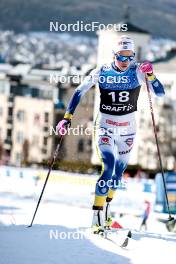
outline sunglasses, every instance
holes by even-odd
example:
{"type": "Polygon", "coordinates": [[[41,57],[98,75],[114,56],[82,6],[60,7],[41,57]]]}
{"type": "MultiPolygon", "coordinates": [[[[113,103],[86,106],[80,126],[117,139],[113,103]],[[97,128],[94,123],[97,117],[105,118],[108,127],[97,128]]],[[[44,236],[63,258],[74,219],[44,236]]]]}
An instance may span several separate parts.
{"type": "Polygon", "coordinates": [[[115,55],[116,59],[121,62],[130,61],[132,61],[134,58],[134,56],[127,56],[119,55],[115,55]]]}

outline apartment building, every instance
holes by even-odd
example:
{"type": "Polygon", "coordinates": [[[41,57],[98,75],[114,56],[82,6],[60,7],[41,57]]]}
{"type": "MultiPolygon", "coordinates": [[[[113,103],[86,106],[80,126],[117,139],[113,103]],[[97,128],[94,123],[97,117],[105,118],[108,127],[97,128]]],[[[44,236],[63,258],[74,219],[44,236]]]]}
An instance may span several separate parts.
{"type": "MultiPolygon", "coordinates": [[[[64,83],[50,82],[50,76],[54,73],[59,76],[65,75],[69,75],[68,70],[64,72],[34,69],[29,65],[18,65],[15,67],[4,67],[9,69],[1,74],[0,83],[0,144],[3,145],[3,162],[15,165],[20,165],[25,162],[36,163],[46,160],[53,154],[59,139],[57,135],[55,136],[54,132],[56,124],[63,118],[67,105],[79,83],[64,83]],[[49,134],[53,131],[52,135],[49,134]]],[[[90,92],[84,97],[77,109],[72,123],[72,127],[74,132],[64,138],[61,151],[60,158],[71,161],[81,160],[85,162],[90,162],[92,146],[92,136],[78,132],[79,128],[84,129],[92,124],[93,116],[94,92],[93,87],[90,92]]],[[[85,73],[80,71],[79,74],[82,75],[85,73]]]]}
{"type": "Polygon", "coordinates": [[[1,75],[0,84],[0,116],[1,120],[0,125],[0,132],[1,144],[3,144],[3,156],[5,161],[13,165],[20,165],[24,162],[32,162],[37,163],[50,157],[52,149],[52,139],[49,135],[49,126],[53,125],[54,109],[54,88],[49,87],[48,83],[41,80],[34,81],[34,79],[28,75],[27,78],[16,73],[5,74],[1,75]]]}
{"type": "Polygon", "coordinates": [[[14,99],[14,104],[12,112],[13,131],[11,130],[7,130],[7,137],[11,138],[12,145],[11,146],[11,163],[20,165],[23,160],[33,163],[38,163],[49,158],[51,156],[52,146],[52,139],[49,135],[49,127],[53,124],[54,106],[53,101],[48,99],[30,98],[26,97],[16,96],[14,99]]]}
{"type": "MultiPolygon", "coordinates": [[[[92,135],[91,130],[93,123],[93,111],[94,105],[95,87],[92,87],[84,96],[81,100],[75,111],[72,121],[71,129],[70,134],[65,137],[63,141],[62,147],[61,156],[64,160],[73,161],[77,161],[79,160],[85,162],[91,162],[92,146],[92,135]]],[[[60,101],[64,102],[65,108],[61,110],[55,108],[55,124],[57,124],[59,120],[63,118],[66,108],[70,100],[73,95],[74,91],[78,84],[74,84],[70,85],[61,85],[59,90],[60,96],[60,101]]],[[[58,143],[58,137],[55,137],[55,148],[58,143]]]]}
{"type": "MultiPolygon", "coordinates": [[[[162,98],[157,98],[156,96],[152,96],[158,136],[159,140],[162,157],[163,164],[165,168],[171,170],[175,168],[176,150],[176,96],[175,92],[176,82],[176,78],[175,74],[176,68],[176,56],[172,56],[174,57],[168,61],[167,60],[159,63],[155,63],[154,66],[155,72],[158,78],[163,84],[165,88],[165,96],[162,98]]],[[[147,92],[146,91],[145,85],[141,91],[139,102],[138,123],[138,136],[136,142],[136,163],[140,164],[145,168],[155,169],[159,168],[159,162],[158,157],[151,119],[151,118],[147,92]]]]}

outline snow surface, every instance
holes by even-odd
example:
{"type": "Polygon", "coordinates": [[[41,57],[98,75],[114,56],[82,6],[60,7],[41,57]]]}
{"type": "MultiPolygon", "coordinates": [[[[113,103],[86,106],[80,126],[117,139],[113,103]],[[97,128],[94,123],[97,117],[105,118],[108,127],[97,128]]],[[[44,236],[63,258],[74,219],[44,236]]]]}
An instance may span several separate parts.
{"type": "MultiPolygon", "coordinates": [[[[165,264],[176,259],[176,235],[173,233],[168,233],[164,224],[158,221],[155,213],[151,214],[148,224],[148,232],[138,231],[141,221],[139,200],[143,200],[147,195],[139,191],[135,196],[136,191],[132,192],[132,187],[129,187],[129,194],[133,195],[132,199],[135,203],[133,214],[131,210],[120,219],[119,212],[124,210],[121,203],[117,211],[117,201],[114,201],[113,208],[116,220],[125,227],[132,228],[134,240],[131,240],[128,249],[123,249],[110,242],[93,235],[89,235],[86,231],[91,224],[92,213],[91,206],[94,189],[91,184],[86,184],[58,182],[49,181],[41,204],[38,211],[32,228],[26,228],[30,223],[43,183],[41,180],[36,186],[36,182],[27,178],[13,178],[0,174],[0,181],[0,264],[58,264],[62,263],[71,264],[88,264],[101,263],[114,264],[118,263],[123,264],[157,264],[155,263],[165,264]]],[[[125,199],[125,191],[118,191],[119,198],[125,199]]],[[[135,189],[139,188],[137,182],[129,184],[135,189]]],[[[148,199],[153,200],[153,194],[148,194],[148,199]]],[[[126,199],[131,199],[126,195],[126,199]]]]}

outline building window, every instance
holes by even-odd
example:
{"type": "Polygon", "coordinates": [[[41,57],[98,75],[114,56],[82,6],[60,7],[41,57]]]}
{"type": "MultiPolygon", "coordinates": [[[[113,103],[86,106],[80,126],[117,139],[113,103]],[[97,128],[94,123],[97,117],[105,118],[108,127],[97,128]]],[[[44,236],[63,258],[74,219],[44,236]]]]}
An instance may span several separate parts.
{"type": "Polygon", "coordinates": [[[48,127],[44,126],[43,129],[44,132],[48,132],[48,127]]]}
{"type": "Polygon", "coordinates": [[[45,112],[44,116],[44,120],[47,124],[49,121],[49,113],[47,112],[45,112]]]}
{"type": "Polygon", "coordinates": [[[81,138],[78,142],[78,150],[79,154],[80,152],[84,152],[84,140],[82,139],[81,138]]]}
{"type": "Polygon", "coordinates": [[[47,154],[47,149],[43,148],[42,150],[42,154],[47,154]]]}
{"type": "Polygon", "coordinates": [[[23,132],[19,131],[17,134],[17,141],[19,144],[23,144],[24,140],[24,136],[23,132]]]}
{"type": "Polygon", "coordinates": [[[10,107],[8,109],[8,116],[12,116],[13,114],[13,109],[14,108],[10,107]]]}
{"type": "Polygon", "coordinates": [[[48,138],[46,137],[44,137],[43,140],[43,145],[45,145],[46,146],[48,142],[48,138]]]}
{"type": "Polygon", "coordinates": [[[12,131],[13,130],[9,129],[7,131],[7,137],[11,137],[12,135],[12,131]]]}
{"type": "Polygon", "coordinates": [[[18,121],[23,122],[25,121],[25,112],[23,110],[19,110],[17,113],[17,117],[18,121]]]}
{"type": "Polygon", "coordinates": [[[86,150],[87,152],[91,152],[92,142],[92,140],[90,139],[87,140],[86,150]]]}

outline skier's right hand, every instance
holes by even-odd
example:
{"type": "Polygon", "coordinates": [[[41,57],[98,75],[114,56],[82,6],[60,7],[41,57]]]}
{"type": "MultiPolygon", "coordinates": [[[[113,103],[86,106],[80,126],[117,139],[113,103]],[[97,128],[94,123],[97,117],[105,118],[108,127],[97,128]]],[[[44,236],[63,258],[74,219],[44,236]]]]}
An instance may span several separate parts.
{"type": "Polygon", "coordinates": [[[59,122],[56,127],[56,130],[58,133],[59,134],[62,136],[66,134],[68,129],[71,125],[71,119],[65,118],[59,122]]]}

